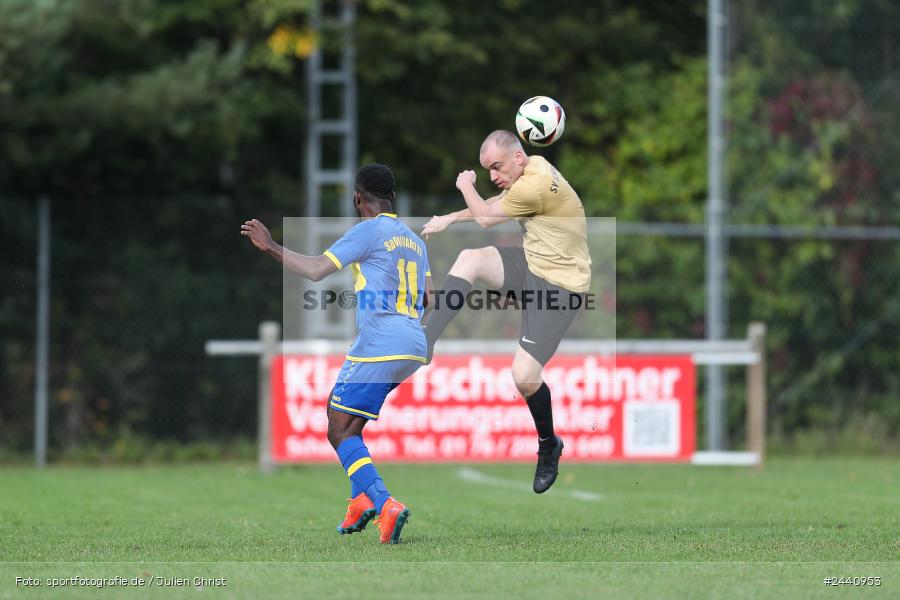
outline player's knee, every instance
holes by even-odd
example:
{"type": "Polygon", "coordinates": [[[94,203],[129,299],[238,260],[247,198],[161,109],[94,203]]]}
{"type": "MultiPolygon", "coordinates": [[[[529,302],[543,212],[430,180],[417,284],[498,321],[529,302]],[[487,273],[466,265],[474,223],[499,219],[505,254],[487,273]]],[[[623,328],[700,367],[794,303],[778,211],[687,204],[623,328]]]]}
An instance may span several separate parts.
{"type": "Polygon", "coordinates": [[[468,280],[471,282],[482,275],[481,268],[485,261],[485,253],[488,248],[481,248],[477,249],[464,249],[459,253],[450,273],[454,275],[468,280]]]}
{"type": "Polygon", "coordinates": [[[458,254],[451,271],[456,271],[468,273],[473,272],[477,266],[476,255],[477,257],[477,251],[473,249],[464,249],[458,254]]]}
{"type": "Polygon", "coordinates": [[[527,398],[533,395],[537,392],[541,385],[541,381],[536,381],[526,380],[528,381],[516,382],[516,386],[518,391],[523,397],[527,398]]]}
{"type": "Polygon", "coordinates": [[[335,430],[329,428],[328,435],[328,440],[332,447],[336,449],[342,443],[349,438],[360,435],[358,433],[347,429],[335,430]]]}
{"type": "Polygon", "coordinates": [[[333,410],[329,412],[327,434],[328,442],[336,449],[342,442],[351,437],[358,434],[352,426],[343,419],[339,417],[335,419],[335,415],[342,415],[344,414],[333,410]]]}
{"type": "Polygon", "coordinates": [[[336,449],[345,438],[342,435],[343,432],[337,430],[337,428],[332,426],[332,423],[329,423],[327,434],[327,438],[332,447],[336,449]]]}
{"type": "Polygon", "coordinates": [[[542,383],[541,374],[540,370],[535,370],[529,365],[519,365],[513,364],[511,371],[513,380],[519,392],[524,396],[531,396],[539,389],[542,383]]]}

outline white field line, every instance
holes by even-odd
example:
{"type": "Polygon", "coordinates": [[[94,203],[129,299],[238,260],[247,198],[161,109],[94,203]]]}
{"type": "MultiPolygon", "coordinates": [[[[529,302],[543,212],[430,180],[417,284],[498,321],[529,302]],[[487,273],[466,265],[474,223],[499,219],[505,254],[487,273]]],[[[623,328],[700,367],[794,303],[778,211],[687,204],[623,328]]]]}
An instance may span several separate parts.
{"type": "MultiPolygon", "coordinates": [[[[526,482],[510,480],[490,476],[470,468],[462,468],[457,471],[458,477],[464,481],[497,487],[502,487],[526,491],[533,493],[532,486],[526,482]]],[[[568,496],[578,500],[589,502],[596,502],[602,500],[602,495],[597,493],[578,490],[556,490],[557,494],[568,496]]],[[[544,493],[549,495],[555,491],[552,489],[544,493]]]]}

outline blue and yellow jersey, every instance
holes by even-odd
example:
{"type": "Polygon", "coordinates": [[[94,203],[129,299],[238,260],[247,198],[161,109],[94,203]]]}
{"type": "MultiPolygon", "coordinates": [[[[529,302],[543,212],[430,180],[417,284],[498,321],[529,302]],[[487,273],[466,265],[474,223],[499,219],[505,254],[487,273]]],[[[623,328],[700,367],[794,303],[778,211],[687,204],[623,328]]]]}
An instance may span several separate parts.
{"type": "Polygon", "coordinates": [[[394,214],[381,213],[377,217],[363,221],[353,227],[324,253],[340,269],[349,267],[354,277],[357,300],[356,322],[359,332],[347,355],[348,360],[359,362],[374,362],[402,359],[425,361],[426,343],[420,320],[424,309],[425,277],[430,275],[425,243],[394,214]]]}

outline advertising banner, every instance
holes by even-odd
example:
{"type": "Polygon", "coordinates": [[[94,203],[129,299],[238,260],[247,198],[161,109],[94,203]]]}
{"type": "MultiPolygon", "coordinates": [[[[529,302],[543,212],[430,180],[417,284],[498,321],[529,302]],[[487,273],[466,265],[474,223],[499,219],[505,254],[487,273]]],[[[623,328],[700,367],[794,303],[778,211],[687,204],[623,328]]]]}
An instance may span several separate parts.
{"type": "MultiPolygon", "coordinates": [[[[546,366],[542,375],[551,390],[555,431],[566,441],[564,460],[588,462],[617,461],[689,461],[695,449],[695,368],[689,356],[674,356],[557,354],[546,366]]],[[[510,372],[512,354],[504,355],[443,355],[421,368],[389,395],[377,420],[366,425],[364,435],[367,446],[379,461],[467,462],[534,461],[537,443],[533,421],[525,402],[515,388],[510,372]]],[[[271,371],[272,400],[271,451],[275,463],[331,462],[337,459],[327,440],[327,398],[345,356],[293,355],[276,356],[271,371]]]]}

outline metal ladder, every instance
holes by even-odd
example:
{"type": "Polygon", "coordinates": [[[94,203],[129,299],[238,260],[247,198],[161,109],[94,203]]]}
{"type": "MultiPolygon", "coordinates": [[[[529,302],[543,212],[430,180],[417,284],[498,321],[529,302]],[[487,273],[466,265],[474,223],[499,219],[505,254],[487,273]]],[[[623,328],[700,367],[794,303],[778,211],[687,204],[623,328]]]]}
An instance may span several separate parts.
{"type": "MultiPolygon", "coordinates": [[[[355,217],[351,200],[358,157],[357,100],[357,88],[355,74],[355,47],[353,41],[356,8],[354,0],[316,0],[313,4],[311,26],[319,39],[306,65],[308,104],[308,128],[306,144],[306,251],[310,255],[317,255],[337,238],[318,226],[319,217],[328,216],[355,217]],[[325,66],[321,37],[334,28],[341,35],[341,49],[337,66],[325,66]],[[340,116],[331,118],[323,118],[323,96],[328,86],[337,86],[340,90],[340,116]],[[323,157],[326,152],[326,138],[337,139],[340,145],[339,165],[323,165],[323,157]],[[336,205],[337,210],[323,210],[323,198],[329,189],[336,192],[336,205]],[[329,7],[341,6],[338,15],[323,15],[323,3],[329,7]]],[[[303,319],[303,337],[308,338],[349,339],[354,335],[354,311],[331,305],[327,311],[305,311],[303,319]]],[[[349,273],[341,273],[321,282],[308,282],[307,288],[319,292],[330,289],[340,293],[341,289],[353,289],[349,273]]],[[[355,223],[354,219],[348,219],[346,230],[355,223]]]]}

